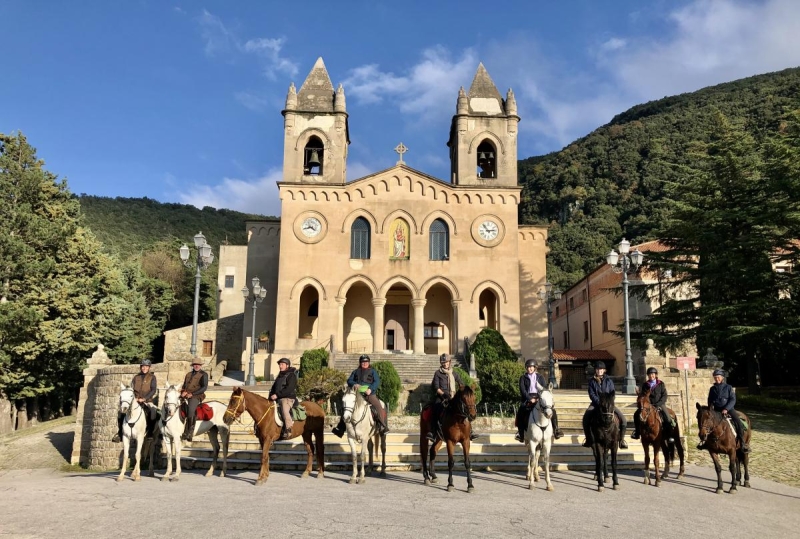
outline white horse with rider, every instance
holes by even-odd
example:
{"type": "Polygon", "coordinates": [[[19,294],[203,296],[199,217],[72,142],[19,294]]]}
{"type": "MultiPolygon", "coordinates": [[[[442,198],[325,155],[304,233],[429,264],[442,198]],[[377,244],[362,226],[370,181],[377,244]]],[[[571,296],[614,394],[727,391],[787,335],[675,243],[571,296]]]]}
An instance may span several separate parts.
{"type": "MultiPolygon", "coordinates": [[[[353,470],[349,483],[364,483],[367,454],[369,452],[369,461],[370,475],[374,473],[373,450],[377,453],[378,447],[381,447],[382,455],[381,477],[385,477],[386,463],[385,459],[386,447],[386,434],[381,431],[373,416],[370,404],[353,388],[348,388],[342,398],[344,412],[342,417],[346,427],[347,437],[352,456],[353,470]],[[357,449],[357,444],[361,444],[360,457],[361,465],[359,474],[359,453],[357,449]]],[[[386,410],[386,403],[381,400],[381,404],[386,410]]]]}
{"type": "MultiPolygon", "coordinates": [[[[118,409],[118,413],[124,416],[122,433],[123,455],[120,472],[116,481],[123,481],[129,462],[129,452],[132,439],[136,441],[135,460],[135,465],[131,473],[131,478],[135,481],[140,481],[141,454],[146,441],[146,429],[147,417],[150,412],[147,405],[140,404],[135,397],[134,390],[130,387],[120,383],[120,389],[118,409]]],[[[155,428],[149,446],[149,476],[154,476],[154,452],[159,431],[155,428]]]]}
{"type": "MultiPolygon", "coordinates": [[[[181,461],[182,443],[181,436],[184,431],[184,423],[180,417],[180,385],[167,385],[161,412],[161,428],[167,460],[166,472],[161,480],[178,481],[181,473],[181,461]],[[172,459],[174,455],[175,461],[175,472],[172,476],[172,459]]],[[[210,442],[212,446],[212,462],[205,476],[213,476],[216,465],[220,446],[218,436],[222,438],[223,462],[220,477],[224,477],[227,470],[227,459],[230,433],[229,426],[224,423],[224,416],[228,405],[215,401],[205,402],[213,411],[212,419],[206,420],[197,420],[195,425],[194,436],[208,433],[210,442]]]]}
{"type": "Polygon", "coordinates": [[[554,401],[552,390],[552,384],[548,384],[548,388],[540,390],[539,397],[530,414],[524,439],[528,448],[529,458],[526,478],[529,482],[529,489],[534,490],[534,483],[539,481],[538,465],[541,454],[543,457],[543,466],[547,491],[554,491],[550,478],[550,468],[549,461],[553,435],[553,426],[552,421],[554,401]]]}

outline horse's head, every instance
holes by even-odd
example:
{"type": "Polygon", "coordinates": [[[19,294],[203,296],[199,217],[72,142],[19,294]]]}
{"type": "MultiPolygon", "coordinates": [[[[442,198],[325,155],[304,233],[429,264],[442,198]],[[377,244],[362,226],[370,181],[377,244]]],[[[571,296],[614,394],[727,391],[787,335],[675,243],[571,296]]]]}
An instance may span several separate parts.
{"type": "Polygon", "coordinates": [[[611,392],[612,393],[600,393],[600,404],[599,409],[601,416],[601,421],[604,426],[608,426],[612,423],[615,409],[615,393],[611,392]]]}
{"type": "Polygon", "coordinates": [[[174,415],[178,409],[180,404],[180,389],[178,386],[166,384],[165,389],[163,408],[165,412],[163,416],[165,422],[174,415]]]}
{"type": "Polygon", "coordinates": [[[459,412],[471,421],[475,419],[477,415],[477,410],[474,391],[468,386],[462,386],[453,398],[458,400],[459,408],[459,412]]]}
{"type": "Polygon", "coordinates": [[[245,394],[241,387],[234,387],[228,406],[225,412],[223,421],[226,425],[230,425],[234,421],[239,418],[246,409],[245,394]]]}
{"type": "Polygon", "coordinates": [[[554,398],[552,393],[549,389],[545,389],[540,393],[539,398],[536,405],[548,419],[551,419],[553,414],[554,398]]]}
{"type": "Polygon", "coordinates": [[[131,407],[134,401],[134,392],[132,388],[121,383],[120,383],[119,406],[119,414],[127,414],[131,407]]]}
{"type": "Polygon", "coordinates": [[[700,405],[700,403],[696,403],[697,413],[698,435],[701,443],[704,443],[708,437],[713,431],[716,426],[712,420],[712,410],[707,406],[700,405]]]}
{"type": "Polygon", "coordinates": [[[349,422],[353,414],[355,408],[357,395],[355,390],[350,386],[345,392],[342,397],[343,414],[342,417],[345,423],[349,422]]]}
{"type": "Polygon", "coordinates": [[[649,406],[650,401],[649,399],[651,392],[649,385],[641,392],[637,387],[637,405],[640,409],[646,407],[644,406],[649,406]]]}

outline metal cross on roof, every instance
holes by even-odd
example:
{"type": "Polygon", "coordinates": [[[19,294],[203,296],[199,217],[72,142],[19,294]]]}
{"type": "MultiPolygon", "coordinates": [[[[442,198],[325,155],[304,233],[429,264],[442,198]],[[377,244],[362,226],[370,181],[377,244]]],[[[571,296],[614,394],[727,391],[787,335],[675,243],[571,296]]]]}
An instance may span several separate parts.
{"type": "Polygon", "coordinates": [[[407,152],[408,148],[401,142],[398,146],[394,148],[394,151],[399,154],[399,160],[396,164],[404,164],[403,159],[403,154],[407,152]]]}

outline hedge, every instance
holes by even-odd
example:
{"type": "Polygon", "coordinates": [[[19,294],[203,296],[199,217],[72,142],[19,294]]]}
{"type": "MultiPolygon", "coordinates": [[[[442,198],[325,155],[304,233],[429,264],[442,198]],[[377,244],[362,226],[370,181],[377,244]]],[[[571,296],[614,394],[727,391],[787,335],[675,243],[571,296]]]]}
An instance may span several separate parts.
{"type": "Polygon", "coordinates": [[[380,384],[377,393],[378,398],[385,402],[390,412],[395,411],[399,401],[400,392],[402,389],[402,384],[399,375],[391,362],[385,361],[378,361],[371,365],[377,372],[380,379],[380,384]]]}
{"type": "Polygon", "coordinates": [[[491,364],[478,372],[485,400],[496,403],[505,402],[513,402],[519,400],[519,379],[525,373],[525,368],[519,361],[512,361],[504,360],[491,364]]]}
{"type": "Polygon", "coordinates": [[[327,367],[329,355],[328,351],[322,348],[317,348],[304,351],[301,357],[300,364],[300,376],[304,377],[310,373],[321,369],[327,367]]]}

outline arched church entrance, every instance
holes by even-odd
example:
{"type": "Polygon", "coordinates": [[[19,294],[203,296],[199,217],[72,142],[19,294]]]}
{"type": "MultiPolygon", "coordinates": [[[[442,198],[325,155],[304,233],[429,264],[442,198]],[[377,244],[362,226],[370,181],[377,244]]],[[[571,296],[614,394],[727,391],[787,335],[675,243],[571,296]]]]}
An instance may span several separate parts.
{"type": "Polygon", "coordinates": [[[317,338],[317,326],[319,306],[319,294],[316,288],[308,284],[301,294],[299,301],[298,324],[298,338],[317,338]]]}
{"type": "Polygon", "coordinates": [[[426,294],[426,301],[424,309],[424,353],[429,354],[436,354],[449,353],[457,349],[454,341],[457,337],[454,331],[453,297],[449,289],[440,284],[431,287],[426,294]]]}
{"type": "Polygon", "coordinates": [[[498,317],[499,305],[498,297],[492,289],[484,289],[479,296],[479,315],[480,327],[494,329],[499,331],[498,317]]]}
{"type": "Polygon", "coordinates": [[[344,349],[345,353],[366,353],[373,351],[373,310],[371,290],[365,284],[357,283],[348,289],[343,313],[344,349]]]}
{"type": "Polygon", "coordinates": [[[384,310],[384,326],[383,337],[385,349],[391,351],[403,351],[412,349],[412,338],[413,334],[410,328],[413,328],[411,316],[412,311],[411,307],[412,293],[404,284],[393,284],[386,294],[386,302],[384,310]]]}

